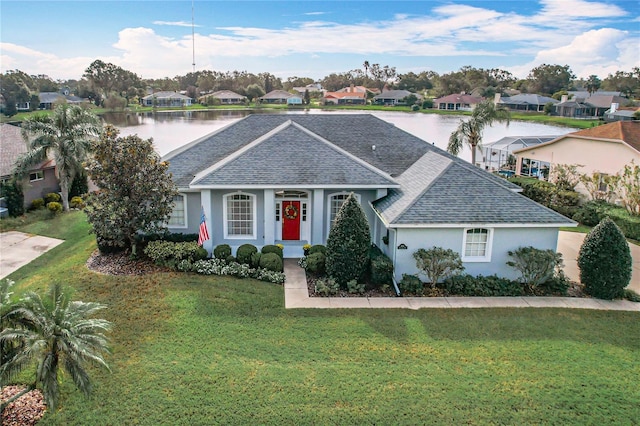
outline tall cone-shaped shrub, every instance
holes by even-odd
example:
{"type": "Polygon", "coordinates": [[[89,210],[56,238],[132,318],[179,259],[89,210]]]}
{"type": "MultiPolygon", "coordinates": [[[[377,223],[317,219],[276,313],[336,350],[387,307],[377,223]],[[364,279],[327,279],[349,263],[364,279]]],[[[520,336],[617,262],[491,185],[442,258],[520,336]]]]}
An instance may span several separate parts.
{"type": "Polygon", "coordinates": [[[592,296],[603,299],[609,299],[622,298],[624,294],[624,288],[630,283],[632,270],[632,260],[628,243],[620,229],[610,218],[606,217],[588,233],[579,251],[578,264],[580,271],[580,281],[585,287],[585,291],[592,296]]]}
{"type": "Polygon", "coordinates": [[[329,234],[326,247],[326,271],[329,276],[335,279],[345,290],[347,282],[354,280],[360,280],[364,275],[368,266],[368,254],[371,243],[370,230],[367,218],[352,192],[338,212],[334,223],[329,234]]]}

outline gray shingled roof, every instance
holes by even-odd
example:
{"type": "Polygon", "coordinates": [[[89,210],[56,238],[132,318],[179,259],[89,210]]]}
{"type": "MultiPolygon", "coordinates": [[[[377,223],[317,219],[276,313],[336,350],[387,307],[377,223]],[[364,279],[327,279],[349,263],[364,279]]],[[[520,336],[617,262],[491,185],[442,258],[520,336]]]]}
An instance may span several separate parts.
{"type": "Polygon", "coordinates": [[[21,135],[21,130],[19,127],[9,124],[0,124],[0,151],[2,155],[0,155],[0,176],[7,176],[12,174],[15,163],[19,156],[27,152],[27,145],[21,135]]]}
{"type": "MultiPolygon", "coordinates": [[[[179,187],[187,187],[195,175],[207,169],[285,122],[290,120],[391,176],[396,176],[401,174],[427,152],[438,148],[374,116],[366,114],[307,115],[289,114],[252,114],[237,122],[167,154],[164,159],[169,161],[169,169],[179,187]],[[376,149],[371,149],[374,144],[376,149]]],[[[269,161],[273,161],[273,156],[269,156],[269,161]]]]}
{"type": "MultiPolygon", "coordinates": [[[[389,196],[374,203],[374,207],[391,225],[428,225],[451,224],[551,224],[556,225],[560,224],[573,225],[573,221],[501,185],[497,185],[490,179],[492,175],[476,168],[477,170],[470,169],[460,162],[452,161],[436,178],[432,179],[424,191],[408,203],[404,201],[407,206],[402,212],[398,213],[396,206],[404,196],[403,190],[390,190],[389,196]]],[[[433,156],[429,161],[442,161],[433,156]]],[[[402,182],[402,176],[397,179],[402,182]]],[[[427,163],[422,167],[428,167],[427,163]]]]}
{"type": "Polygon", "coordinates": [[[288,120],[274,132],[263,139],[250,146],[239,155],[193,181],[194,186],[204,185],[205,186],[219,185],[242,186],[252,185],[265,186],[299,185],[312,186],[335,186],[346,185],[352,187],[390,187],[399,186],[389,176],[335,146],[306,131],[300,126],[288,120]]]}

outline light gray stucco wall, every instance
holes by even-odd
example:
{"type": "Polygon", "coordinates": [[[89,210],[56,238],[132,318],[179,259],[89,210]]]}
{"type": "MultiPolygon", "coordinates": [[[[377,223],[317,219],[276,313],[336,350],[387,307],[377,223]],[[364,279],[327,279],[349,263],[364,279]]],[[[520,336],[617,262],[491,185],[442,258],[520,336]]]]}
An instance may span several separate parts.
{"type": "MultiPolygon", "coordinates": [[[[464,272],[474,276],[481,275],[496,275],[512,279],[518,278],[519,274],[505,263],[509,260],[508,252],[524,246],[531,246],[541,249],[557,249],[558,228],[493,228],[493,236],[490,262],[464,262],[465,270],[464,272]]],[[[462,254],[464,228],[402,229],[397,230],[397,241],[393,242],[395,250],[395,279],[400,281],[403,273],[415,275],[418,271],[412,254],[420,248],[428,249],[434,246],[453,250],[462,254]],[[401,244],[405,244],[408,249],[396,249],[401,244]]]]}

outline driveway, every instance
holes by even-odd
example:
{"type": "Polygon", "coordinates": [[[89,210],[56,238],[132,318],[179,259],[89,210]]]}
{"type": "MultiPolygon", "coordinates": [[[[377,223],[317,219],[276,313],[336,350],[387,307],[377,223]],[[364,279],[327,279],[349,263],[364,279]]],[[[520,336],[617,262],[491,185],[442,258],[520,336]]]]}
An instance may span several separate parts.
{"type": "Polygon", "coordinates": [[[11,232],[0,233],[0,279],[2,279],[21,267],[29,263],[40,255],[62,243],[63,240],[41,236],[22,233],[23,232],[9,231],[11,232]]]}
{"type": "MultiPolygon", "coordinates": [[[[579,270],[577,264],[577,259],[580,248],[586,235],[582,233],[561,231],[559,233],[557,252],[562,253],[565,266],[564,270],[566,275],[573,281],[579,282],[579,270]]],[[[640,294],[640,246],[629,243],[632,259],[632,277],[628,288],[640,294]]]]}

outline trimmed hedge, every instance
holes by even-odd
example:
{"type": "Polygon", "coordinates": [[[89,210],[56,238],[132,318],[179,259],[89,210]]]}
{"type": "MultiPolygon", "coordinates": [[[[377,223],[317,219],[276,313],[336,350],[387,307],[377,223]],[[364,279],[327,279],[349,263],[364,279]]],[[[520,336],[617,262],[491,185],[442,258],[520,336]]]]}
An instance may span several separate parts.
{"type": "Polygon", "coordinates": [[[393,263],[391,259],[383,253],[377,246],[373,245],[369,251],[370,261],[370,278],[371,284],[378,286],[388,284],[392,284],[393,276],[393,263]]]}
{"type": "Polygon", "coordinates": [[[278,254],[273,252],[269,252],[265,253],[263,252],[260,258],[260,268],[261,268],[276,272],[283,272],[283,262],[281,258],[278,254]]]}
{"type": "Polygon", "coordinates": [[[313,245],[309,250],[309,254],[320,253],[327,255],[326,254],[326,246],[319,244],[315,245],[313,245]]]}
{"type": "Polygon", "coordinates": [[[145,247],[144,252],[155,264],[172,268],[176,268],[179,263],[184,260],[191,262],[201,260],[206,258],[208,254],[206,250],[198,245],[197,242],[179,242],[179,243],[157,240],[151,242],[145,247]]]}
{"type": "Polygon", "coordinates": [[[493,275],[489,276],[474,276],[467,274],[452,276],[444,280],[439,286],[445,289],[447,293],[451,295],[470,296],[484,296],[488,297],[507,296],[519,296],[524,295],[523,285],[515,281],[493,275]]]}
{"type": "Polygon", "coordinates": [[[261,252],[264,255],[269,253],[273,253],[279,256],[281,261],[283,260],[283,249],[280,247],[276,245],[266,245],[262,247],[261,252]]]}
{"type": "Polygon", "coordinates": [[[244,244],[237,248],[236,256],[238,263],[243,264],[251,264],[251,259],[253,254],[258,252],[257,247],[251,244],[244,244]]]}
{"type": "Polygon", "coordinates": [[[306,270],[312,273],[317,275],[321,275],[325,273],[326,257],[324,253],[320,252],[315,252],[306,257],[306,270]]]}
{"type": "Polygon", "coordinates": [[[580,270],[580,282],[584,284],[586,292],[595,297],[603,299],[616,299],[624,297],[624,290],[631,280],[632,270],[632,259],[629,246],[618,226],[609,218],[605,218],[587,234],[580,249],[578,259],[578,266],[580,270]]]}
{"type": "Polygon", "coordinates": [[[230,246],[227,244],[220,244],[214,248],[213,253],[214,257],[218,259],[226,260],[232,254],[232,250],[230,246]]]}
{"type": "Polygon", "coordinates": [[[581,206],[573,216],[573,219],[586,226],[595,226],[606,217],[609,217],[620,229],[626,238],[640,240],[640,216],[633,216],[623,207],[601,201],[589,201],[581,206]]]}

